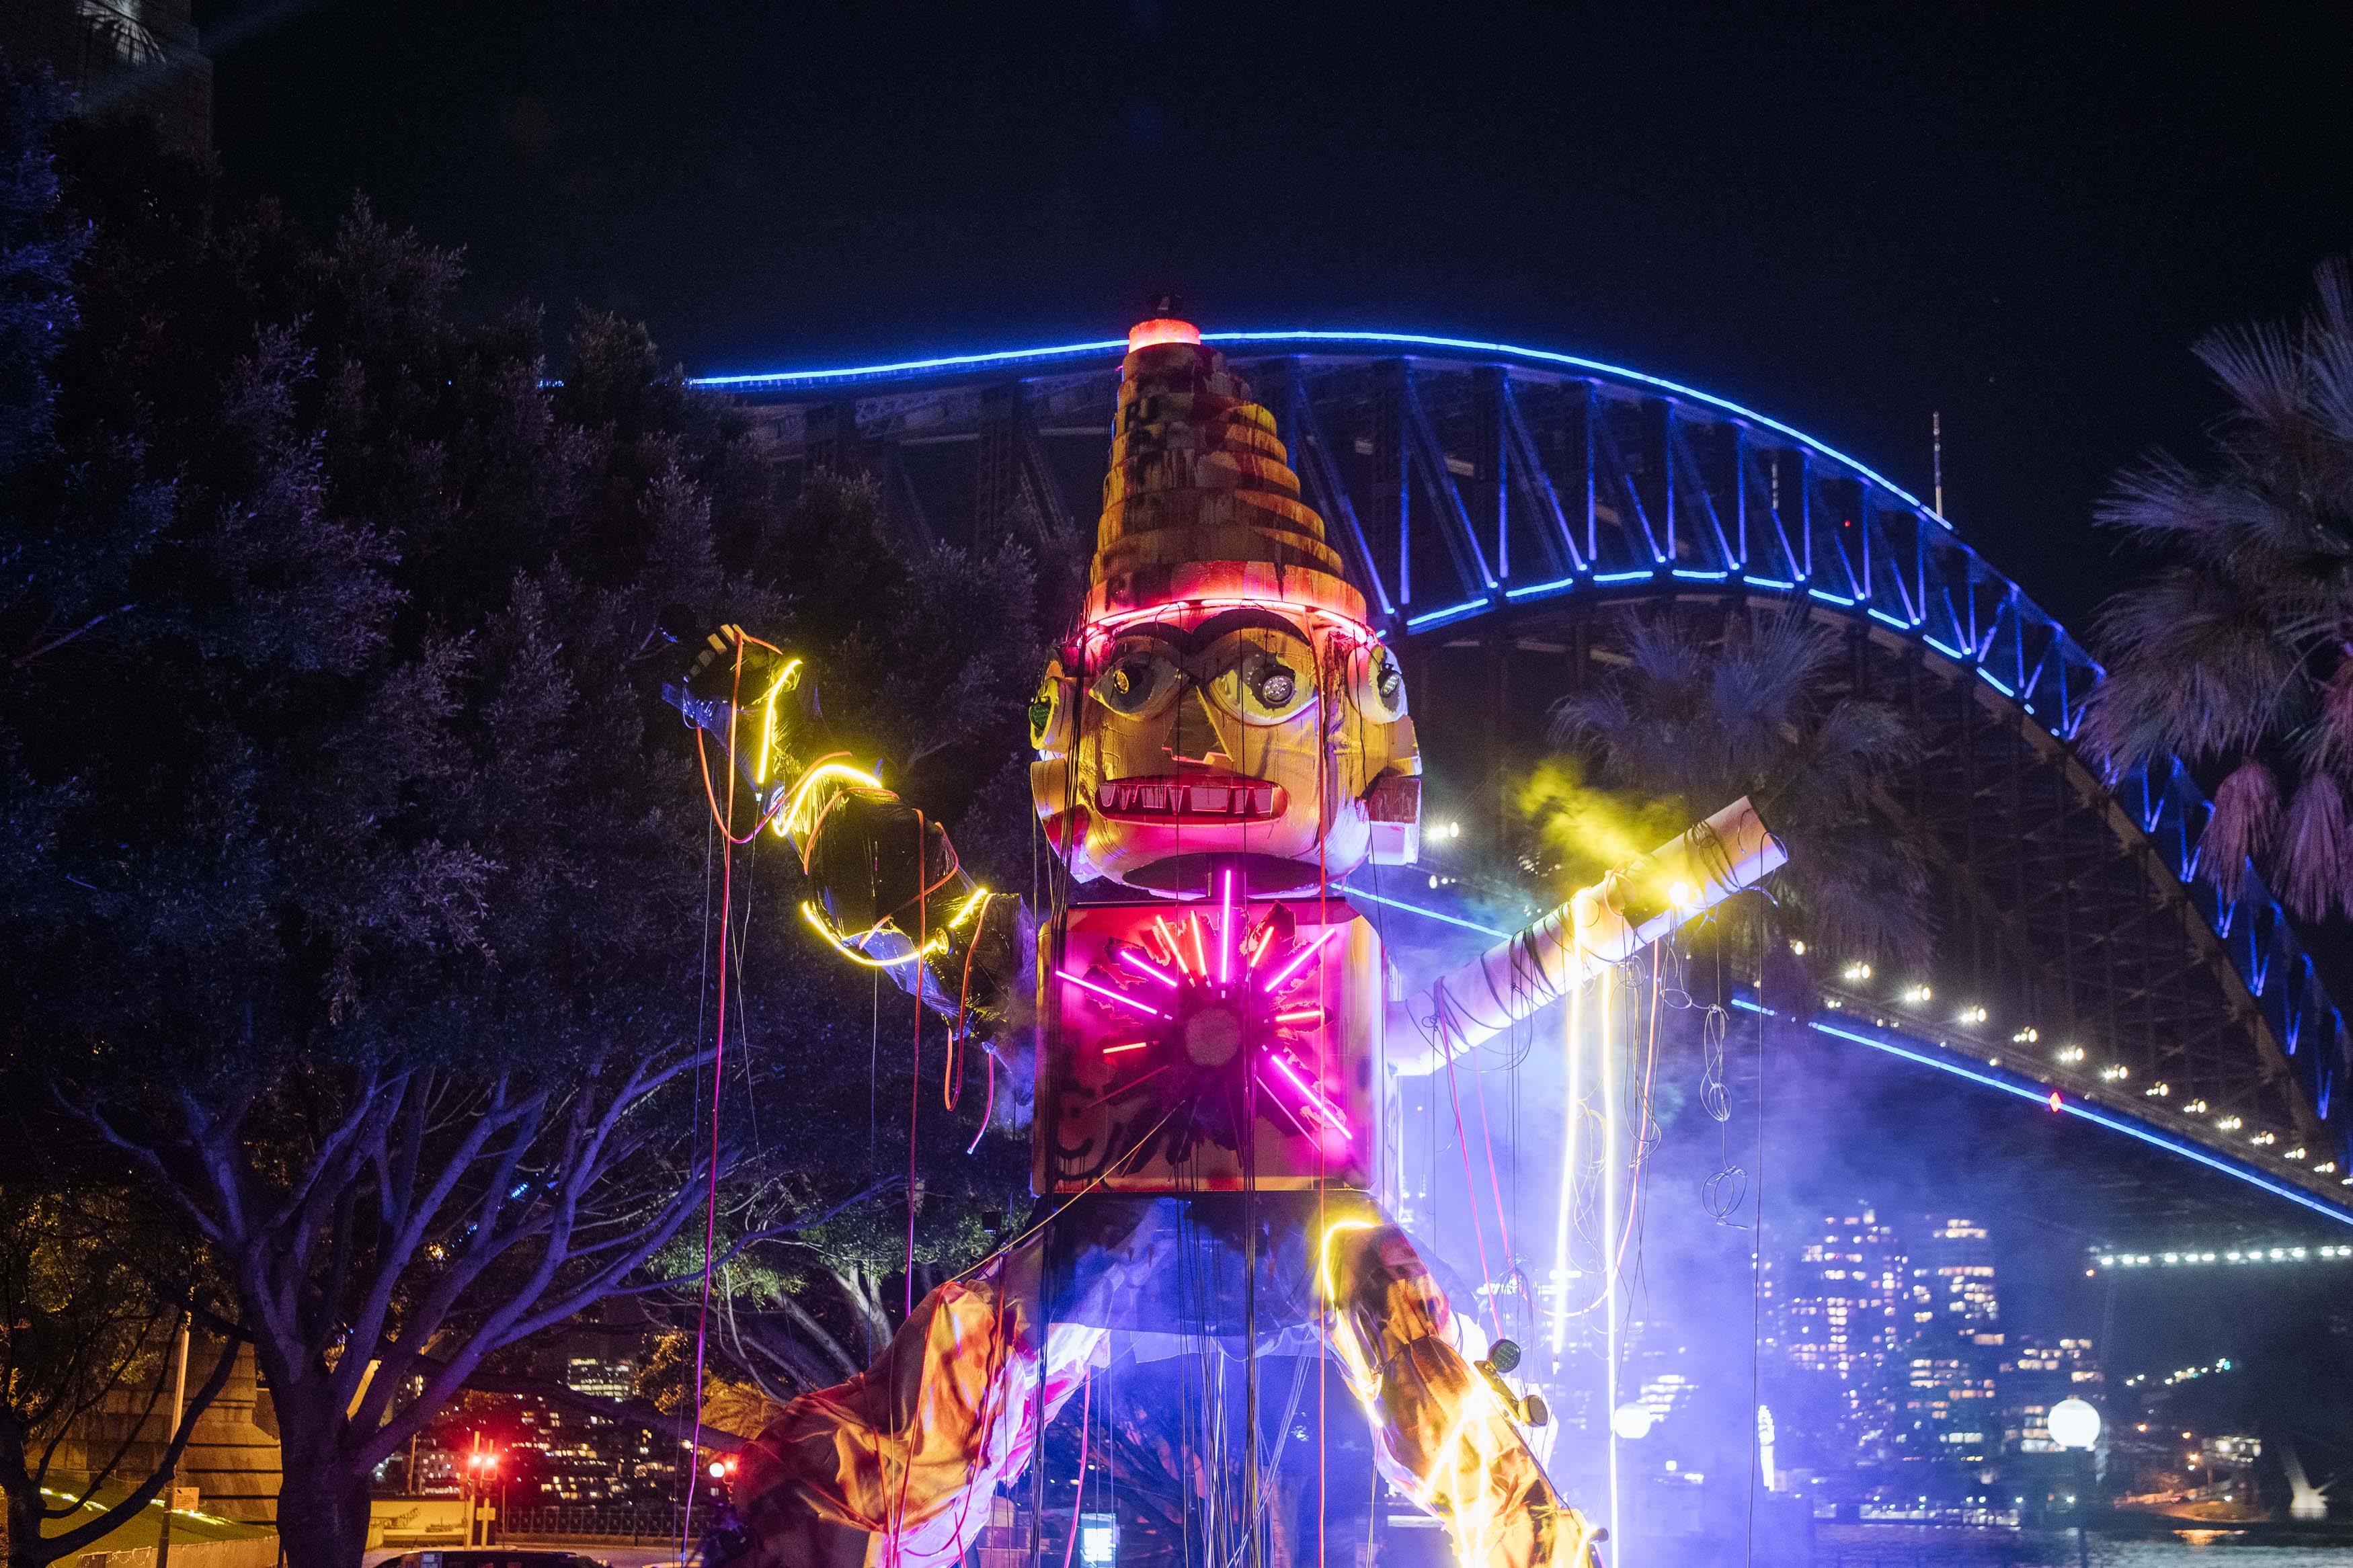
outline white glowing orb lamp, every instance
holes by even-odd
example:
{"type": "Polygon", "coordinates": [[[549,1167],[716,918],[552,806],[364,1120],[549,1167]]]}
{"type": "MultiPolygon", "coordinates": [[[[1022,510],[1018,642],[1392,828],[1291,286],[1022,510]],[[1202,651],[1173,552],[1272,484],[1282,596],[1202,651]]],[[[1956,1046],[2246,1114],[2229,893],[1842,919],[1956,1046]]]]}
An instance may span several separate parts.
{"type": "Polygon", "coordinates": [[[2094,1406],[2079,1397],[2068,1397],[2052,1407],[2047,1416],[2047,1427],[2052,1440],[2064,1449],[2088,1449],[2095,1445],[2102,1427],[2102,1418],[2094,1406]]]}
{"type": "Polygon", "coordinates": [[[1616,1436],[1630,1442],[1646,1437],[1654,1424],[1654,1416],[1647,1406],[1639,1403],[1629,1403],[1619,1407],[1612,1415],[1611,1427],[1616,1436]]]}

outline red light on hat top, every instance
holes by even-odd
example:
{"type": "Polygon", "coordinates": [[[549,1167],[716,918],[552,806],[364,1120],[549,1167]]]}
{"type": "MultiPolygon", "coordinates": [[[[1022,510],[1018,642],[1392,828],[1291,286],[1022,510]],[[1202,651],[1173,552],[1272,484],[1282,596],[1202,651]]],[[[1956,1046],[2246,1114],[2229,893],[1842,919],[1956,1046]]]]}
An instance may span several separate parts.
{"type": "Polygon", "coordinates": [[[1129,353],[1161,344],[1175,343],[1198,344],[1201,340],[1199,329],[1191,322],[1173,318],[1156,317],[1133,326],[1128,335],[1127,345],[1129,353]]]}

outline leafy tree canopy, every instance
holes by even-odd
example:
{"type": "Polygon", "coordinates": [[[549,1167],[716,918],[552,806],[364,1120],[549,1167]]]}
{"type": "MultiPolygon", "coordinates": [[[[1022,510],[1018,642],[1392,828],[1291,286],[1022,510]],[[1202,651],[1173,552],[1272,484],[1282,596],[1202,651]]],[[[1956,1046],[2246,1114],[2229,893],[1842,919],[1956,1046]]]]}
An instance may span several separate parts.
{"type": "MultiPolygon", "coordinates": [[[[533,309],[470,321],[454,310],[459,258],[380,222],[362,202],[322,245],[269,207],[225,212],[205,169],[167,157],[140,128],[70,130],[58,182],[19,84],[0,112],[0,331],[30,346],[0,405],[0,940],[9,955],[0,1034],[12,1093],[97,1134],[211,1252],[271,1384],[286,1435],[285,1528],[298,1561],[355,1563],[367,1473],[490,1355],[617,1289],[659,1289],[664,1268],[700,1264],[710,1117],[718,867],[691,740],[657,698],[682,658],[663,627],[733,619],[792,641],[821,669],[835,721],[938,814],[976,812],[965,850],[1018,886],[1027,848],[1006,783],[1039,648],[1030,565],[1018,550],[902,547],[856,479],[786,481],[735,409],[691,391],[634,324],[584,313],[551,353],[533,309]]],[[[962,1261],[979,1207],[1003,1208],[1023,1161],[1004,1139],[966,1158],[979,1107],[942,1108],[938,1031],[918,1069],[912,1021],[791,921],[797,863],[754,847],[737,853],[730,1051],[719,1118],[723,1247],[777,1279],[904,1265],[906,1213],[879,1195],[908,1165],[907,1117],[920,1082],[918,1264],[962,1261]]]]}

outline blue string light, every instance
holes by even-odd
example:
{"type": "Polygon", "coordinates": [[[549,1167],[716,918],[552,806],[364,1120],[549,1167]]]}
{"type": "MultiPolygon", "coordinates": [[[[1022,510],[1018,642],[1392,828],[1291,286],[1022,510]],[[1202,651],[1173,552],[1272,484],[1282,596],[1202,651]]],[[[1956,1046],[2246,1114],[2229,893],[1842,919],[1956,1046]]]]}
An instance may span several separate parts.
{"type": "MultiPolygon", "coordinates": [[[[2208,1150],[2032,1082],[2010,1079],[1966,1065],[1925,1042],[1908,1037],[1869,1034],[1811,1018],[1808,1027],[2023,1099],[2049,1106],[2053,1093],[2058,1095],[2057,1110],[2200,1164],[2352,1227],[2353,1213],[2208,1150]]],[[[1778,1016],[1776,1012],[1745,997],[1734,996],[1732,1005],[1751,1013],[1778,1016]]]]}
{"type": "MultiPolygon", "coordinates": [[[[1781,435],[1842,465],[1905,501],[1915,510],[1949,531],[1952,525],[1917,498],[1859,461],[1778,421],[1728,400],[1678,383],[1591,359],[1510,344],[1407,332],[1370,331],[1286,330],[1261,331],[1224,331],[1201,334],[1208,343],[1360,342],[1401,345],[1512,357],[1642,384],[1676,396],[1702,403],[1781,435]]],[[[733,389],[777,388],[1063,358],[1125,352],[1125,340],[1113,339],[1035,349],[926,358],[865,366],[811,371],[744,374],[691,378],[690,384],[733,389]]]]}

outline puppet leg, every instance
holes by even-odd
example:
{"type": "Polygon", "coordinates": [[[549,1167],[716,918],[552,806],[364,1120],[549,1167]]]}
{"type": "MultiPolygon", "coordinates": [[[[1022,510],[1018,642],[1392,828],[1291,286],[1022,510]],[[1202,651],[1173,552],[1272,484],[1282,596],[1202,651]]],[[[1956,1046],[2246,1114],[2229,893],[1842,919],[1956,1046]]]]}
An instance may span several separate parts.
{"type": "Polygon", "coordinates": [[[734,1493],[750,1544],[727,1568],[935,1568],[956,1563],[986,1525],[997,1483],[1025,1466],[1037,1440],[1039,1379],[1044,1375],[1049,1420],[1074,1388],[1106,1331],[1072,1322],[1052,1322],[1040,1343],[1036,1311],[1041,1248],[1034,1237],[965,1279],[944,1284],[926,1296],[871,1368],[839,1385],[799,1396],[743,1452],[734,1493]]]}
{"type": "Polygon", "coordinates": [[[1581,1514],[1561,1504],[1516,1426],[1479,1373],[1456,1348],[1451,1313],[1443,1293],[1403,1232],[1375,1214],[1331,1220],[1319,1240],[1319,1288],[1332,1309],[1328,1330],[1332,1344],[1373,1425],[1377,1458],[1384,1474],[1447,1524],[1459,1563],[1469,1568],[1588,1568],[1592,1560],[1592,1531],[1581,1514]]]}
{"type": "Polygon", "coordinates": [[[741,1454],[733,1497],[749,1547],[724,1562],[729,1568],[933,1568],[957,1563],[986,1525],[997,1486],[1026,1467],[1037,1445],[1041,1410],[1050,1422],[1076,1387],[1107,1336],[1105,1304],[1164,1265],[1176,1241],[1150,1206],[1079,1205],[963,1279],[944,1284],[925,1297],[871,1367],[839,1385],[801,1395],[741,1454]],[[1039,1332],[1049,1239],[1076,1251],[1076,1266],[1039,1332]]]}

